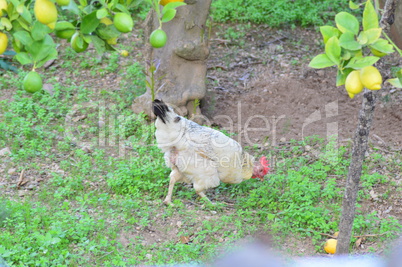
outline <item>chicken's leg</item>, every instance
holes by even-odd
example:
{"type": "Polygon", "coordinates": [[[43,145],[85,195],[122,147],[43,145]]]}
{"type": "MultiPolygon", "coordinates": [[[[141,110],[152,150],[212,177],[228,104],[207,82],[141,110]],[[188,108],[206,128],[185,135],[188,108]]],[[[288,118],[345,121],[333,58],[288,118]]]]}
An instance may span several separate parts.
{"type": "Polygon", "coordinates": [[[173,167],[171,172],[170,175],[170,181],[168,191],[168,193],[163,203],[167,205],[171,204],[172,193],[173,193],[174,184],[182,179],[182,175],[180,172],[177,168],[178,167],[173,167]]]}

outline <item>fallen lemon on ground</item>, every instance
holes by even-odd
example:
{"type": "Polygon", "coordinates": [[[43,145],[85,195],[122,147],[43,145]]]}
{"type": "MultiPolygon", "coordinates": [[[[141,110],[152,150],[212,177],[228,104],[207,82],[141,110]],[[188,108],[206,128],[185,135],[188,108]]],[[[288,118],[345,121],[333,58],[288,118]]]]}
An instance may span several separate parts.
{"type": "Polygon", "coordinates": [[[126,50],[122,50],[120,54],[125,57],[127,57],[129,54],[130,53],[126,50]]]}
{"type": "Polygon", "coordinates": [[[6,34],[1,32],[0,33],[0,54],[2,54],[6,51],[8,43],[8,38],[6,34]]]}
{"type": "Polygon", "coordinates": [[[126,33],[132,31],[134,24],[133,20],[130,15],[127,14],[122,12],[118,12],[120,13],[116,13],[114,17],[114,25],[119,32],[126,33]]]}
{"type": "Polygon", "coordinates": [[[34,93],[41,90],[42,88],[42,79],[38,73],[34,71],[30,71],[25,77],[23,81],[23,87],[26,91],[30,93],[34,93]]]}
{"type": "Polygon", "coordinates": [[[34,10],[35,16],[39,22],[46,25],[57,22],[57,11],[56,7],[54,3],[48,0],[36,0],[34,7],[34,10]]]}
{"type": "Polygon", "coordinates": [[[336,239],[330,238],[332,239],[328,239],[324,245],[324,249],[327,253],[331,254],[335,254],[336,251],[337,241],[336,239]]]}
{"type": "Polygon", "coordinates": [[[3,14],[3,9],[6,10],[7,10],[8,5],[6,1],[7,0],[0,0],[0,16],[4,15],[3,14]]]}
{"type": "Polygon", "coordinates": [[[363,85],[368,89],[373,90],[377,90],[381,89],[382,79],[382,77],[378,69],[373,66],[368,66],[360,70],[360,79],[363,85]]]}
{"type": "Polygon", "coordinates": [[[153,31],[150,36],[150,44],[155,48],[159,48],[164,47],[167,41],[167,36],[165,32],[161,29],[157,29],[153,31]]]}
{"type": "Polygon", "coordinates": [[[160,3],[160,5],[164,6],[169,3],[174,2],[184,2],[184,0],[161,0],[160,3]]]}
{"type": "Polygon", "coordinates": [[[361,93],[364,87],[363,84],[360,79],[360,71],[358,70],[354,70],[348,75],[345,81],[345,88],[348,93],[350,97],[350,98],[354,98],[355,95],[361,93]]]}

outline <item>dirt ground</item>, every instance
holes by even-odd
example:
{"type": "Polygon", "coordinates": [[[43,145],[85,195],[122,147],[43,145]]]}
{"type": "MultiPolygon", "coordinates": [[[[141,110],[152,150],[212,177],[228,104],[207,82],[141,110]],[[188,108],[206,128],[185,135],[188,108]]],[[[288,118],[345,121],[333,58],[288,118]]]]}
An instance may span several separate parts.
{"type": "MultiPolygon", "coordinates": [[[[208,68],[208,94],[205,101],[203,111],[211,120],[212,124],[223,127],[230,131],[241,133],[237,138],[244,144],[274,145],[292,139],[301,140],[306,136],[317,135],[324,137],[334,134],[339,134],[339,141],[346,141],[353,137],[357,124],[358,113],[362,102],[363,93],[350,100],[343,86],[336,87],[335,83],[336,72],[335,68],[317,70],[307,67],[312,56],[321,53],[323,48],[318,43],[322,36],[312,30],[277,31],[261,26],[256,26],[247,31],[242,40],[225,40],[216,36],[212,38],[208,68]],[[243,40],[244,46],[238,45],[243,40]]],[[[402,90],[393,88],[389,84],[385,84],[379,95],[374,117],[371,138],[373,142],[396,149],[402,148],[402,90]]],[[[388,58],[379,65],[389,79],[391,66],[402,66],[402,61],[388,58]]]]}

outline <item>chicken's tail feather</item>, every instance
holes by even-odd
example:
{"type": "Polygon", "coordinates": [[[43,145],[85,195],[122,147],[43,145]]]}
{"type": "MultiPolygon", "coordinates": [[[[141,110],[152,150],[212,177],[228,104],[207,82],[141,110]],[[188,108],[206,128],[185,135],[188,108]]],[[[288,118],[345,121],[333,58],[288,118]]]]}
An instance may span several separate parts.
{"type": "Polygon", "coordinates": [[[155,99],[153,102],[153,112],[156,116],[162,120],[162,122],[166,124],[167,120],[168,122],[168,118],[167,114],[169,111],[169,109],[167,105],[161,100],[155,99]]]}

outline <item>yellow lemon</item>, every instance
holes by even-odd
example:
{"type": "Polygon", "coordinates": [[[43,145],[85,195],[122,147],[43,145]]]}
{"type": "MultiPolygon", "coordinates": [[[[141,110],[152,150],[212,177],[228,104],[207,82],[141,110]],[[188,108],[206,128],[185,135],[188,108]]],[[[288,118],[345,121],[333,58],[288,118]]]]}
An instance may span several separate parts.
{"type": "Polygon", "coordinates": [[[378,69],[373,66],[369,66],[360,70],[360,79],[363,85],[368,89],[373,90],[377,90],[381,89],[382,79],[382,77],[378,69]]]}
{"type": "Polygon", "coordinates": [[[331,254],[335,254],[336,251],[337,241],[338,240],[334,239],[330,238],[332,239],[328,239],[324,245],[324,249],[327,253],[331,254]]]}
{"type": "Polygon", "coordinates": [[[360,79],[360,71],[358,70],[354,70],[348,75],[345,81],[345,88],[348,93],[350,97],[350,98],[354,98],[354,96],[362,91],[364,87],[360,79]]]}
{"type": "Polygon", "coordinates": [[[34,7],[34,12],[36,17],[38,21],[45,25],[56,22],[57,20],[57,11],[56,7],[54,3],[48,0],[36,0],[34,7]]]}
{"type": "Polygon", "coordinates": [[[54,30],[56,25],[56,21],[54,22],[52,22],[46,25],[51,29],[54,30]]]}
{"type": "Polygon", "coordinates": [[[8,5],[6,1],[7,0],[0,0],[0,16],[4,15],[3,14],[3,9],[6,10],[7,10],[8,5]]]}
{"type": "Polygon", "coordinates": [[[23,87],[26,91],[30,93],[34,93],[42,89],[42,79],[38,73],[34,71],[30,71],[25,77],[23,81],[23,87]]]}
{"type": "Polygon", "coordinates": [[[339,235],[339,231],[338,231],[334,233],[333,236],[335,238],[337,238],[339,235]]]}
{"type": "Polygon", "coordinates": [[[172,2],[184,2],[184,0],[161,0],[160,3],[160,5],[164,6],[169,3],[172,2]]]}
{"type": "Polygon", "coordinates": [[[102,23],[106,25],[110,25],[113,24],[112,20],[107,17],[102,17],[104,18],[100,19],[100,23],[102,23]]]}
{"type": "Polygon", "coordinates": [[[120,54],[121,55],[124,57],[127,57],[129,54],[130,53],[126,50],[122,50],[120,54]]]}
{"type": "Polygon", "coordinates": [[[0,54],[2,54],[6,51],[8,43],[8,39],[7,35],[1,32],[0,33],[0,54]]]}
{"type": "Polygon", "coordinates": [[[116,13],[114,17],[114,25],[119,32],[126,33],[132,31],[134,23],[133,20],[130,15],[127,14],[122,12],[118,12],[120,13],[116,13]]]}

